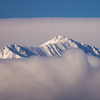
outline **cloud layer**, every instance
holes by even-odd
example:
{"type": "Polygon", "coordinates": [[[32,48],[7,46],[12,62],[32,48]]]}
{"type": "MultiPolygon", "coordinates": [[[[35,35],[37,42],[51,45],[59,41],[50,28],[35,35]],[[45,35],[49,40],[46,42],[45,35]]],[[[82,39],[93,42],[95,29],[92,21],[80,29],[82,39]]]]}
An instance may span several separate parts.
{"type": "Polygon", "coordinates": [[[78,49],[70,49],[63,53],[63,57],[61,58],[50,58],[34,57],[27,59],[22,59],[4,60],[0,60],[0,100],[100,100],[100,59],[90,56],[88,56],[82,51],[78,49]],[[94,64],[93,62],[94,60],[94,64]]]}
{"type": "Polygon", "coordinates": [[[14,44],[18,44],[24,46],[37,46],[42,44],[43,43],[44,43],[55,36],[62,35],[68,38],[70,38],[74,40],[88,44],[99,47],[100,49],[100,38],[99,40],[100,34],[100,18],[14,18],[10,19],[0,19],[0,49],[2,46],[14,44]]]}

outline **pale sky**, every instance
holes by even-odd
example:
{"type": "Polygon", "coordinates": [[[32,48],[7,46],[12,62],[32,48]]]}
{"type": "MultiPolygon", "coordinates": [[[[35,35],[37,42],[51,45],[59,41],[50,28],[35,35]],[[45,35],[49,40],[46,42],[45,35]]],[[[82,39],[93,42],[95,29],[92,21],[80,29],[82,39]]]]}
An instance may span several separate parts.
{"type": "Polygon", "coordinates": [[[4,19],[0,19],[0,48],[1,48],[6,45],[17,44],[18,44],[22,46],[38,46],[46,42],[51,39],[55,36],[61,35],[74,40],[80,42],[91,45],[91,46],[95,46],[99,48],[100,48],[100,18],[59,18],[51,18],[47,17],[49,18],[16,18],[4,19]]]}

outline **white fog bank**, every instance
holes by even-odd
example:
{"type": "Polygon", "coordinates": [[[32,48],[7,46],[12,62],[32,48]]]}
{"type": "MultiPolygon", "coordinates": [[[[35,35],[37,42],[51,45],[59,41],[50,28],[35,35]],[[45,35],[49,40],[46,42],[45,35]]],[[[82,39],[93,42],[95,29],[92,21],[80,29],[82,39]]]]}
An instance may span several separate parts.
{"type": "Polygon", "coordinates": [[[27,59],[22,59],[4,60],[0,60],[0,100],[100,100],[100,59],[96,58],[97,57],[88,56],[82,51],[78,49],[70,49],[63,53],[63,57],[61,58],[56,58],[38,57],[34,57],[27,59]],[[93,62],[94,60],[94,64],[93,62]]]}

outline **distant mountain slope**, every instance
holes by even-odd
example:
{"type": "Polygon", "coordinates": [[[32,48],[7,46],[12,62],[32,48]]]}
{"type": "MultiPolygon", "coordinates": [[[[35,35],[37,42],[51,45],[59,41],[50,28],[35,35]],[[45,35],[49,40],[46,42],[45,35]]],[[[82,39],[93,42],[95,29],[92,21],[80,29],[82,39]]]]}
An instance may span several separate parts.
{"type": "Polygon", "coordinates": [[[27,58],[31,56],[45,56],[49,57],[47,56],[61,57],[62,52],[66,50],[66,49],[73,48],[78,48],[84,51],[86,54],[95,56],[100,57],[100,49],[97,48],[93,46],[88,45],[81,43],[78,42],[71,39],[66,38],[62,36],[57,36],[47,42],[37,47],[30,47],[15,45],[4,46],[4,47],[0,49],[0,59],[4,59],[11,58],[9,59],[16,58],[21,58],[25,57],[27,58]]]}

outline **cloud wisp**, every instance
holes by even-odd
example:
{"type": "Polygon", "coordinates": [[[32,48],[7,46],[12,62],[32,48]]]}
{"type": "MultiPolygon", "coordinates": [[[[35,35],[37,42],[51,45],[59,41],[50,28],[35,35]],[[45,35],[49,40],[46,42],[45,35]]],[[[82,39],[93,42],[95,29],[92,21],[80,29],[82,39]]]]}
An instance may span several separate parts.
{"type": "Polygon", "coordinates": [[[100,59],[94,57],[88,56],[82,51],[78,49],[70,49],[63,53],[63,57],[61,58],[44,58],[34,57],[27,59],[22,59],[4,60],[0,60],[0,100],[99,100],[100,98],[99,93],[100,95],[100,59]],[[92,61],[95,61],[95,63],[92,63],[92,61]]]}

